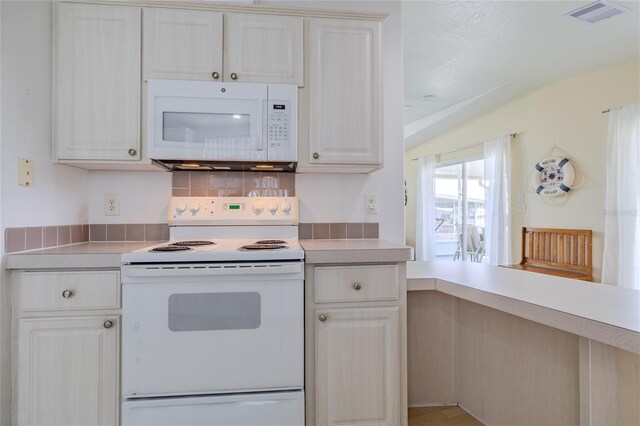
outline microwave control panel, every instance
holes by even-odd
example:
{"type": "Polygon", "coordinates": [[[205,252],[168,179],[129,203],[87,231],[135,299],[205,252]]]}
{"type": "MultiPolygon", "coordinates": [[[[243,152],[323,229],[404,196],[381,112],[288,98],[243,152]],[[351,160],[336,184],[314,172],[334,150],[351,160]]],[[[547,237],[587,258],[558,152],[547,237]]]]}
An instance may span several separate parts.
{"type": "Polygon", "coordinates": [[[287,148],[290,144],[290,114],[291,110],[289,101],[270,101],[268,103],[268,141],[269,147],[278,148],[287,148]]]}

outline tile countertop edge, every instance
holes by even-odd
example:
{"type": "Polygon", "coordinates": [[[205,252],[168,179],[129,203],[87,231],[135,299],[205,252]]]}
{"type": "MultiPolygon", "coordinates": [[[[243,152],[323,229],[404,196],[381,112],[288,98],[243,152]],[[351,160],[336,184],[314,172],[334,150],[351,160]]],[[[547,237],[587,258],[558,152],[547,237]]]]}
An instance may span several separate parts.
{"type": "Polygon", "coordinates": [[[468,264],[464,265],[459,262],[407,262],[407,285],[409,290],[434,290],[558,329],[599,341],[623,349],[640,354],[640,291],[626,289],[594,283],[590,283],[523,271],[507,269],[488,265],[468,264]],[[550,285],[557,291],[549,294],[550,285]]]}
{"type": "Polygon", "coordinates": [[[358,263],[381,263],[402,262],[413,260],[413,248],[402,244],[376,239],[362,239],[332,240],[329,239],[325,240],[301,240],[299,241],[305,252],[305,263],[310,264],[335,264],[358,263]]]}

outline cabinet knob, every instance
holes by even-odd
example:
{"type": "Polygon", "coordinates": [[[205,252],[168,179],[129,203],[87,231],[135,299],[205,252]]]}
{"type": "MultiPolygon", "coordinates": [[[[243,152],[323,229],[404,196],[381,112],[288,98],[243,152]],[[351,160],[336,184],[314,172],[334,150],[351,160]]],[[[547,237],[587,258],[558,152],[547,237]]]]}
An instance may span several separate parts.
{"type": "Polygon", "coordinates": [[[325,322],[328,318],[326,314],[320,314],[319,317],[318,317],[321,322],[325,322]]]}
{"type": "Polygon", "coordinates": [[[112,327],[113,326],[113,322],[109,320],[106,320],[103,324],[104,328],[108,329],[112,327]]]}
{"type": "Polygon", "coordinates": [[[231,73],[230,76],[232,80],[237,80],[238,78],[238,74],[236,73],[231,73]]]}
{"type": "Polygon", "coordinates": [[[353,289],[356,290],[360,290],[362,287],[363,286],[359,283],[357,282],[353,284],[353,289]]]}
{"type": "Polygon", "coordinates": [[[213,72],[212,74],[212,78],[215,79],[219,79],[219,73],[217,72],[213,72]]]}
{"type": "Polygon", "coordinates": [[[132,148],[128,150],[128,154],[131,156],[135,156],[137,154],[137,150],[133,148],[132,148]]]}
{"type": "Polygon", "coordinates": [[[67,289],[62,292],[62,297],[65,298],[69,298],[73,296],[73,291],[67,289]]]}
{"type": "Polygon", "coordinates": [[[320,157],[319,153],[315,152],[314,151],[313,156],[314,159],[318,159],[320,157]]]}

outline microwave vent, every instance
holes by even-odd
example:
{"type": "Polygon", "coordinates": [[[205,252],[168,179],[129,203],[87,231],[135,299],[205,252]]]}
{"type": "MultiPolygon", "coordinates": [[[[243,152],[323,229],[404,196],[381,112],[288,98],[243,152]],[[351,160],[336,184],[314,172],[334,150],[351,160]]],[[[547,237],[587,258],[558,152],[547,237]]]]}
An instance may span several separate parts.
{"type": "Polygon", "coordinates": [[[600,0],[590,4],[568,13],[566,15],[573,17],[584,22],[593,24],[602,20],[607,19],[619,14],[630,11],[628,9],[605,0],[600,0]]]}

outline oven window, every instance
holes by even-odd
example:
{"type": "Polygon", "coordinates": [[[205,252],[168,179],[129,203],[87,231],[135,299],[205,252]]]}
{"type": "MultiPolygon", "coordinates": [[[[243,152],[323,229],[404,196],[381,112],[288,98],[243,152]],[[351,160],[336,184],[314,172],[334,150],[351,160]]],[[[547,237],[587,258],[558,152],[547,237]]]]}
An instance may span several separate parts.
{"type": "Polygon", "coordinates": [[[173,332],[187,331],[255,329],[261,325],[261,298],[258,292],[230,292],[228,293],[205,293],[173,294],[169,296],[168,307],[168,327],[173,332]]]}
{"type": "Polygon", "coordinates": [[[167,112],[163,112],[163,141],[184,142],[209,143],[223,142],[229,138],[248,138],[251,136],[250,119],[250,115],[246,114],[216,113],[167,112]]]}

